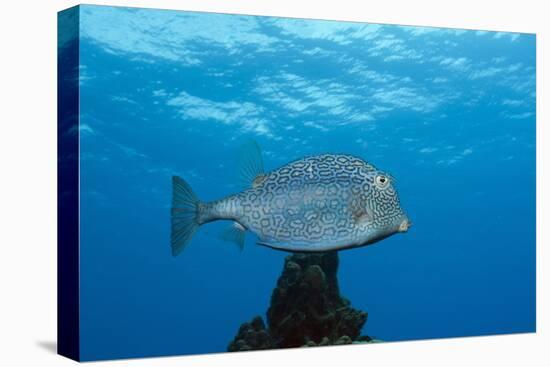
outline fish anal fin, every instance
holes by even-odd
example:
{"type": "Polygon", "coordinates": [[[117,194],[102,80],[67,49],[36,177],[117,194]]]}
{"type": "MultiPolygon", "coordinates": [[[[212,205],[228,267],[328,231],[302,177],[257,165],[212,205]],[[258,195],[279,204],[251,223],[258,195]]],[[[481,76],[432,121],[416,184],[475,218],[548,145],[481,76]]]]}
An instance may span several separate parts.
{"type": "Polygon", "coordinates": [[[222,240],[233,243],[238,247],[240,251],[243,251],[245,242],[245,238],[246,228],[237,222],[233,222],[231,225],[220,233],[219,238],[222,240]]]}

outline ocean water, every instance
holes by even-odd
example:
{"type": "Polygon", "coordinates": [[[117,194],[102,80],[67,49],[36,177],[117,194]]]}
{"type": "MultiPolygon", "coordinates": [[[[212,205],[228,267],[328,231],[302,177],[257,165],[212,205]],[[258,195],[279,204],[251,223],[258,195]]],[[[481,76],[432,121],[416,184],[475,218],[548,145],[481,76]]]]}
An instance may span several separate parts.
{"type": "Polygon", "coordinates": [[[179,257],[170,255],[171,176],[176,174],[187,180],[201,200],[210,201],[240,191],[236,161],[239,148],[247,139],[255,139],[261,147],[267,171],[307,155],[331,152],[356,155],[395,176],[402,206],[415,225],[405,234],[398,234],[373,245],[341,252],[339,275],[341,293],[356,307],[370,313],[363,333],[387,341],[530,332],[535,331],[535,35],[528,34],[199,13],[90,6],[80,6],[80,192],[81,216],[80,289],[82,359],[98,359],[223,352],[242,323],[265,313],[286,253],[257,245],[254,235],[248,234],[244,251],[216,237],[227,223],[217,222],[204,225],[179,257]]]}

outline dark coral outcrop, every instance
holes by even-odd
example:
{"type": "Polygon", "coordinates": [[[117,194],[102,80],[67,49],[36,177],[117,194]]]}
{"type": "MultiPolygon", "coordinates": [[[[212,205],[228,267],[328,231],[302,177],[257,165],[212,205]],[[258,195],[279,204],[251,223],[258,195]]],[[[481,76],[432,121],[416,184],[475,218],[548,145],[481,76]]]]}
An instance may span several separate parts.
{"type": "Polygon", "coordinates": [[[251,322],[242,324],[235,339],[230,343],[228,350],[233,351],[312,346],[350,344],[354,342],[368,342],[372,340],[367,336],[360,336],[360,332],[367,319],[367,312],[352,308],[349,301],[340,295],[337,277],[339,261],[337,252],[305,254],[297,253],[286,257],[282,273],[272,294],[270,306],[267,312],[267,328],[260,316],[256,316],[251,322]]]}
{"type": "Polygon", "coordinates": [[[228,351],[236,351],[255,350],[270,349],[275,347],[272,339],[265,327],[264,321],[260,316],[256,316],[252,321],[248,323],[246,322],[241,325],[237,335],[228,347],[228,351]]]}

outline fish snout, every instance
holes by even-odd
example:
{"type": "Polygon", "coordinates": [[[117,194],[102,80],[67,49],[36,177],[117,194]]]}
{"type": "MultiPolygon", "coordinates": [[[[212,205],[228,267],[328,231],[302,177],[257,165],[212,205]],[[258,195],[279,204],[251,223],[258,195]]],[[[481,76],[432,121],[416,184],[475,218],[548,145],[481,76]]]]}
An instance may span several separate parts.
{"type": "Polygon", "coordinates": [[[412,225],[412,221],[411,221],[407,218],[406,218],[399,224],[398,231],[399,232],[403,233],[408,231],[408,230],[412,225]]]}

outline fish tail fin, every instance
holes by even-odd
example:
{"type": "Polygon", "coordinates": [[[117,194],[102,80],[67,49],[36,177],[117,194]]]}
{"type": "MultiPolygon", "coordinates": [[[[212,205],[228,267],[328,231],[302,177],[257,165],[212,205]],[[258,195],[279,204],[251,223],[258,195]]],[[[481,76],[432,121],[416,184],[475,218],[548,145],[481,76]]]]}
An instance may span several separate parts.
{"type": "Polygon", "coordinates": [[[239,157],[239,170],[240,180],[244,187],[250,187],[258,177],[262,177],[264,174],[264,169],[262,155],[260,147],[256,141],[251,139],[241,146],[239,157]]]}
{"type": "Polygon", "coordinates": [[[172,179],[173,192],[172,197],[171,220],[171,241],[172,255],[177,257],[189,242],[200,225],[199,218],[199,210],[201,203],[187,182],[178,176],[173,176],[172,179]]]}
{"type": "Polygon", "coordinates": [[[219,236],[220,239],[226,241],[236,244],[241,251],[243,251],[245,242],[245,234],[246,230],[241,224],[237,222],[233,222],[231,226],[222,231],[219,236]]]}

